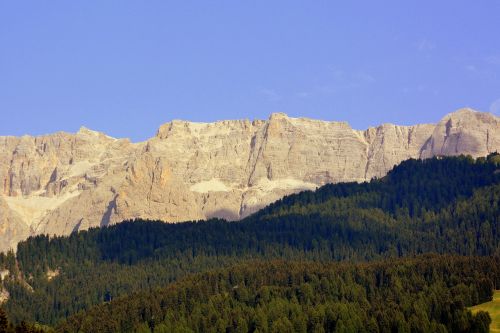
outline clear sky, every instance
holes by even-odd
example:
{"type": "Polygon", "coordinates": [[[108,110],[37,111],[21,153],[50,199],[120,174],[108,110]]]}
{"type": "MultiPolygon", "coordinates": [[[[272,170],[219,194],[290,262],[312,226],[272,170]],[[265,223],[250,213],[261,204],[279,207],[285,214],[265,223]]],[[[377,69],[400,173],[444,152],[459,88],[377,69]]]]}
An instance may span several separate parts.
{"type": "Polygon", "coordinates": [[[438,121],[445,114],[466,106],[500,115],[500,0],[465,1],[461,0],[327,1],[228,1],[191,0],[131,1],[39,1],[7,0],[0,3],[0,135],[44,134],[62,130],[74,132],[82,125],[118,137],[129,137],[135,142],[153,136],[159,125],[173,119],[200,121],[248,118],[266,119],[271,112],[329,120],[348,121],[354,128],[361,129],[384,122],[407,124],[438,121]]]}

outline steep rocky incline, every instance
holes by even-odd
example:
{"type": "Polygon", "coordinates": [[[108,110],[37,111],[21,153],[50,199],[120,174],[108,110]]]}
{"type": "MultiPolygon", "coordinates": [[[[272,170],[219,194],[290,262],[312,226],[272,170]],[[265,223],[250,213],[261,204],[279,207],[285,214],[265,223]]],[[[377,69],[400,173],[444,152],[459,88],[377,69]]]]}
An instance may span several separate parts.
{"type": "Polygon", "coordinates": [[[195,123],[183,121],[173,121],[160,127],[156,136],[145,142],[133,143],[126,139],[117,139],[83,128],[77,134],[61,133],[37,137],[0,137],[0,250],[6,250],[32,234],[66,234],[96,226],[102,226],[137,217],[175,222],[216,216],[234,220],[245,216],[287,194],[306,189],[313,189],[326,183],[345,181],[364,181],[383,176],[396,164],[408,158],[426,158],[437,155],[469,154],[473,156],[483,156],[500,149],[500,119],[492,114],[463,109],[445,116],[437,125],[398,126],[387,124],[361,131],[352,129],[347,123],[322,121],[303,118],[291,118],[283,114],[272,114],[267,121],[255,120],[220,121],[213,123],[195,123]]]}

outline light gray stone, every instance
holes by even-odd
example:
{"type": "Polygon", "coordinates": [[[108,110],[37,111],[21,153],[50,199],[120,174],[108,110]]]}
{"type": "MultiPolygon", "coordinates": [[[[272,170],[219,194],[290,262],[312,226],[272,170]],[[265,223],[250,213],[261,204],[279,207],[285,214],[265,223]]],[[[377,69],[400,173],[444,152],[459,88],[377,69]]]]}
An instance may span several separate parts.
{"type": "Polygon", "coordinates": [[[385,124],[364,131],[354,130],[346,122],[330,122],[301,118],[292,118],[282,113],[272,114],[268,120],[242,120],[201,123],[173,121],[161,126],[155,137],[141,143],[132,143],[126,139],[115,139],[82,127],[76,135],[62,132],[38,137],[0,137],[0,250],[11,248],[19,241],[35,234],[64,235],[80,230],[117,223],[126,219],[141,218],[176,222],[216,217],[237,220],[288,194],[330,183],[345,181],[363,181],[383,176],[395,165],[409,158],[426,158],[438,155],[469,154],[476,157],[500,150],[500,119],[492,114],[463,109],[445,116],[437,125],[400,126],[385,124]]]}

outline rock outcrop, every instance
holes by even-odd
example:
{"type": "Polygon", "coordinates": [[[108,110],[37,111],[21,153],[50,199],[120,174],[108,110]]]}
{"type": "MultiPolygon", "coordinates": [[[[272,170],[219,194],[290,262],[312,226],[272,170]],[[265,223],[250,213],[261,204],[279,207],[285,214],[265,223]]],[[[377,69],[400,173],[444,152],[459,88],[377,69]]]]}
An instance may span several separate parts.
{"type": "Polygon", "coordinates": [[[271,115],[267,121],[255,120],[220,121],[213,123],[195,123],[183,121],[173,121],[160,127],[155,137],[140,143],[132,143],[126,139],[117,139],[83,128],[76,135],[62,132],[38,137],[0,137],[0,250],[11,248],[19,241],[33,234],[62,235],[96,226],[103,226],[134,218],[157,219],[172,222],[219,217],[235,220],[247,215],[287,194],[333,182],[367,180],[385,175],[393,166],[408,158],[426,158],[437,155],[469,154],[473,156],[483,156],[500,149],[500,120],[495,115],[464,109],[446,116],[436,125],[399,126],[387,124],[361,131],[352,129],[347,123],[322,121],[303,118],[292,118],[280,113],[271,115]]]}

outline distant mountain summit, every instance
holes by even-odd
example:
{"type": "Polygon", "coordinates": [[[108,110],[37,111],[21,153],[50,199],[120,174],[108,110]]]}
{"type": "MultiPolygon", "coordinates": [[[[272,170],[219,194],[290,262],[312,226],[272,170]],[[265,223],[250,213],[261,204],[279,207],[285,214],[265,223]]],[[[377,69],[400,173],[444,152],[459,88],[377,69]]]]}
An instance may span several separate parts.
{"type": "Polygon", "coordinates": [[[281,113],[272,114],[268,120],[232,120],[209,123],[197,123],[175,120],[161,126],[155,137],[140,143],[132,143],[127,139],[116,139],[83,127],[75,134],[60,132],[46,136],[0,137],[0,251],[10,248],[30,235],[39,234],[61,235],[97,226],[103,226],[134,218],[157,219],[172,222],[202,219],[216,216],[235,220],[247,215],[287,194],[331,183],[346,181],[364,181],[383,176],[395,165],[408,158],[426,158],[438,155],[468,154],[476,157],[500,150],[500,118],[488,113],[477,112],[470,109],[461,109],[444,117],[439,123],[408,126],[385,124],[362,131],[352,129],[346,122],[330,122],[301,118],[293,118],[281,113]]]}

